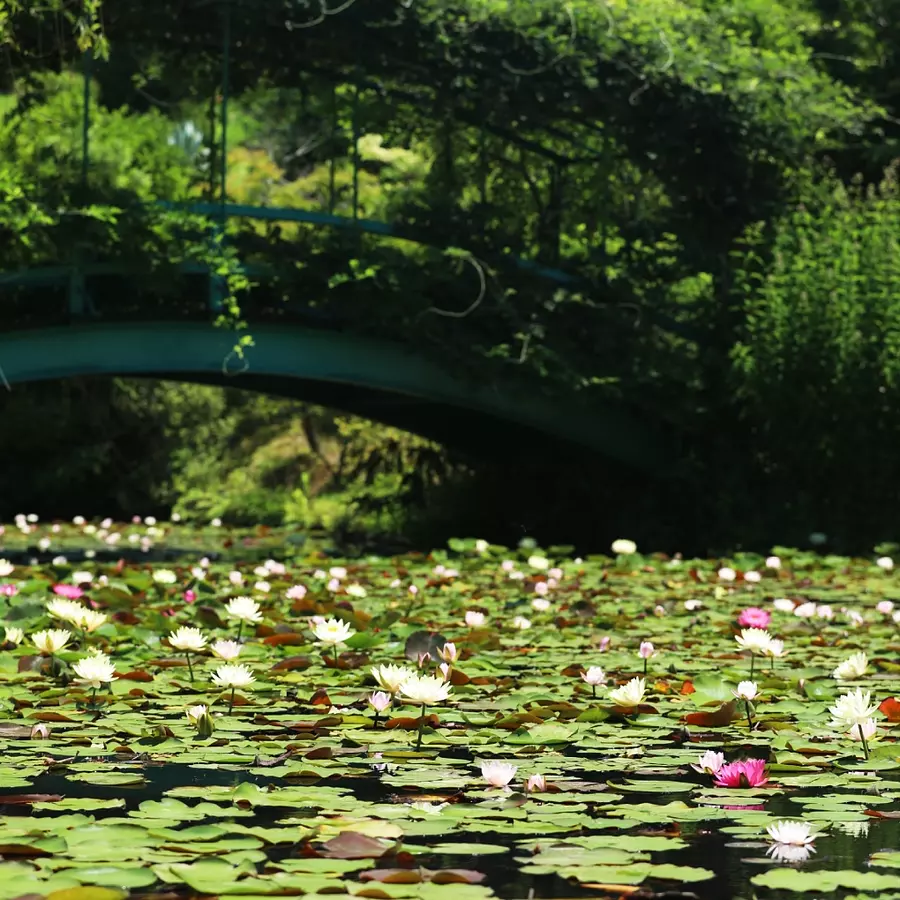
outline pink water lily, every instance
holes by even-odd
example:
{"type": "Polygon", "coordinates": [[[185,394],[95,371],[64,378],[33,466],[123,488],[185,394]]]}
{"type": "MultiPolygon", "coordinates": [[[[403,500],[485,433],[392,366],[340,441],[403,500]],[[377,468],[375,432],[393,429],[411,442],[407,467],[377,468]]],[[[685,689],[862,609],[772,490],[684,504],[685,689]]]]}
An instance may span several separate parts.
{"type": "Polygon", "coordinates": [[[738,624],[742,627],[751,627],[764,629],[768,627],[771,619],[771,615],[767,610],[756,607],[749,607],[742,611],[738,619],[738,624]]]}
{"type": "Polygon", "coordinates": [[[716,774],[715,786],[730,788],[751,788],[762,787],[768,783],[765,761],[760,759],[748,759],[727,764],[721,767],[716,774]]]}
{"type": "Polygon", "coordinates": [[[71,600],[75,600],[79,599],[84,595],[84,591],[79,587],[75,585],[63,584],[55,584],[52,589],[55,594],[71,600]]]}

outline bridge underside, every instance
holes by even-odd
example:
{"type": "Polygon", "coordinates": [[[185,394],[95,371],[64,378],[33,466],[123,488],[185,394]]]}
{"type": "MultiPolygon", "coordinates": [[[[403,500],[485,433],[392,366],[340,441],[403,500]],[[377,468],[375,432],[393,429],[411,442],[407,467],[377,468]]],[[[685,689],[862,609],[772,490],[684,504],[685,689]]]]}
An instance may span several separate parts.
{"type": "Polygon", "coordinates": [[[344,410],[408,430],[482,457],[532,456],[568,450],[595,453],[636,468],[660,469],[673,461],[663,433],[624,409],[611,405],[567,406],[560,401],[479,384],[464,375],[457,376],[400,346],[342,333],[291,326],[252,326],[254,346],[246,350],[244,361],[233,355],[234,333],[207,325],[183,322],[121,324],[77,324],[69,327],[0,333],[0,368],[9,384],[91,375],[152,377],[188,381],[262,391],[344,410]]]}

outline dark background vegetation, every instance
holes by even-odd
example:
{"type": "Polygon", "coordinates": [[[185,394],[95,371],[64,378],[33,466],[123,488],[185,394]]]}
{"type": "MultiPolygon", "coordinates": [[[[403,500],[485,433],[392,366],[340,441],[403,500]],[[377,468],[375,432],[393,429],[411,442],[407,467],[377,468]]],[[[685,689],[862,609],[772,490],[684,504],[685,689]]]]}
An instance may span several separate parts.
{"type": "MultiPolygon", "coordinates": [[[[241,226],[226,250],[198,240],[193,248],[230,274],[226,326],[253,326],[237,261],[264,257],[319,288],[309,308],[361,333],[405,339],[464,375],[563,396],[620,400],[677,436],[673,466],[650,474],[610,460],[549,451],[499,463],[444,450],[418,437],[290,400],[195,385],[88,379],[17,387],[1,396],[0,511],[56,516],[178,512],[186,519],[323,527],[344,536],[380,535],[424,547],[458,533],[511,541],[525,534],[593,550],[624,532],[646,546],[697,551],[803,542],[811,531],[826,532],[836,548],[863,549],[898,534],[900,499],[900,199],[897,184],[900,25],[892,0],[783,0],[595,2],[444,0],[360,0],[332,16],[319,5],[232,2],[228,182],[232,202],[296,207],[323,201],[329,179],[337,183],[337,213],[349,211],[355,131],[361,169],[355,191],[361,214],[428,230],[449,253],[374,241],[349,246],[300,226],[241,226]],[[578,274],[579,285],[564,289],[516,273],[497,253],[502,249],[578,274]],[[479,285],[468,252],[484,266],[489,284],[483,302],[463,318],[435,315],[432,308],[467,310],[479,285]]],[[[6,4],[0,18],[5,55],[0,133],[0,257],[6,270],[84,258],[152,263],[159,297],[177,297],[177,280],[164,266],[190,257],[183,234],[209,225],[136,208],[136,200],[215,198],[216,98],[221,92],[221,4],[119,0],[6,4]],[[81,68],[87,48],[95,56],[90,182],[81,182],[81,68]],[[77,228],[59,209],[81,208],[77,228]]],[[[297,299],[288,274],[275,292],[286,305],[297,299]]],[[[19,298],[3,328],[31,314],[19,298]]]]}

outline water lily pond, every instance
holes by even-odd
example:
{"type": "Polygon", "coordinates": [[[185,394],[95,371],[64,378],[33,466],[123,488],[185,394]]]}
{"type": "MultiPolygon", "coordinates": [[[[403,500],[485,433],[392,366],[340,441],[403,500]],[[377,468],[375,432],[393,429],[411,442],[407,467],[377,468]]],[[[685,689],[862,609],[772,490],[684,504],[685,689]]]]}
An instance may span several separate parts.
{"type": "Polygon", "coordinates": [[[322,895],[392,898],[758,897],[900,897],[900,754],[895,743],[900,715],[900,583],[889,558],[849,559],[776,548],[776,556],[694,561],[640,554],[625,540],[606,555],[575,559],[570,548],[504,548],[469,539],[428,555],[339,559],[267,531],[237,535],[215,528],[204,535],[205,552],[168,524],[45,526],[24,521],[6,531],[0,568],[0,748],[0,900],[39,895],[64,900],[118,900],[125,897],[322,895]],[[193,549],[158,563],[149,551],[167,543],[193,549]],[[111,533],[138,553],[109,554],[111,533]]]}

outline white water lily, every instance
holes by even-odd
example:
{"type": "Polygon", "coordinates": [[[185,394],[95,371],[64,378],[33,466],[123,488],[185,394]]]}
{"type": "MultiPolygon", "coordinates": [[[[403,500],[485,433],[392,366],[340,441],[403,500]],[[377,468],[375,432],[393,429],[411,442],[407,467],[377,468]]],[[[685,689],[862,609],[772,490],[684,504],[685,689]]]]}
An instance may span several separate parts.
{"type": "Polygon", "coordinates": [[[13,626],[5,626],[5,642],[17,645],[23,641],[25,636],[23,629],[13,626]]]}
{"type": "Polygon", "coordinates": [[[156,569],[153,573],[153,579],[157,584],[166,585],[174,584],[178,579],[176,574],[174,571],[166,569],[156,569]]]}
{"type": "Polygon", "coordinates": [[[228,688],[244,688],[255,682],[255,678],[251,671],[246,665],[240,664],[228,664],[220,666],[212,676],[212,681],[218,686],[228,688]]]}
{"type": "Polygon", "coordinates": [[[643,678],[635,677],[624,685],[612,691],[608,694],[608,698],[615,706],[628,708],[637,707],[642,703],[645,693],[645,682],[643,678]]]}
{"type": "Polygon", "coordinates": [[[99,689],[102,685],[116,680],[115,667],[111,660],[104,654],[98,653],[80,660],[73,667],[77,682],[88,686],[95,690],[99,689]]]}
{"type": "Polygon", "coordinates": [[[694,770],[701,773],[714,776],[725,763],[725,758],[722,752],[707,750],[704,754],[700,756],[698,763],[690,765],[694,770]]]}
{"type": "Polygon", "coordinates": [[[12,574],[15,568],[8,560],[4,559],[0,559],[0,577],[7,577],[12,574]]]}
{"type": "Polygon", "coordinates": [[[550,562],[546,557],[538,555],[533,555],[528,558],[527,563],[531,568],[542,571],[549,568],[550,562]]]}
{"type": "Polygon", "coordinates": [[[71,631],[59,629],[55,630],[51,629],[34,633],[31,637],[31,639],[37,649],[46,654],[52,654],[57,652],[65,647],[71,637],[71,631]]]}
{"type": "Polygon", "coordinates": [[[884,556],[876,559],[876,565],[883,570],[888,571],[892,570],[894,566],[894,560],[890,557],[884,556]]]}
{"type": "Polygon", "coordinates": [[[367,595],[367,591],[362,585],[354,583],[349,585],[345,589],[345,593],[349,595],[360,599],[365,597],[367,595]]]}
{"type": "Polygon", "coordinates": [[[237,619],[242,622],[259,623],[263,618],[259,604],[250,597],[244,596],[240,596],[230,599],[225,606],[225,610],[230,617],[237,619]]]}
{"type": "Polygon", "coordinates": [[[227,661],[237,659],[240,653],[242,645],[236,641],[232,640],[223,640],[221,639],[214,642],[210,647],[213,655],[220,659],[227,661]]]}
{"type": "Polygon", "coordinates": [[[187,709],[186,714],[189,722],[196,730],[200,738],[207,738],[211,736],[214,730],[214,723],[208,706],[202,704],[198,704],[187,709]]]}
{"type": "Polygon", "coordinates": [[[868,659],[866,653],[862,651],[858,651],[842,662],[834,669],[832,676],[838,680],[852,680],[860,677],[866,672],[868,664],[868,659]]]}
{"type": "Polygon", "coordinates": [[[543,792],[547,790],[547,783],[545,778],[542,774],[536,773],[529,776],[525,782],[524,789],[526,793],[532,793],[543,792]]]}
{"type": "Polygon", "coordinates": [[[779,820],[767,826],[766,831],[771,839],[776,843],[787,844],[797,846],[806,846],[814,842],[819,835],[808,822],[793,820],[779,820]]]}
{"type": "Polygon", "coordinates": [[[482,776],[487,783],[493,787],[502,788],[507,787],[515,776],[518,770],[517,766],[507,762],[493,760],[491,761],[485,761],[480,764],[480,768],[482,776]]]}
{"type": "Polygon", "coordinates": [[[421,675],[414,673],[402,683],[399,689],[401,696],[415,703],[423,705],[430,705],[444,701],[448,698],[452,688],[450,684],[442,679],[434,676],[421,675]]]}
{"type": "Polygon", "coordinates": [[[371,694],[368,699],[369,703],[377,713],[383,712],[392,703],[392,695],[385,691],[376,691],[371,694]]]}
{"type": "Polygon", "coordinates": [[[206,648],[207,644],[207,639],[198,628],[186,626],[183,626],[178,629],[170,633],[168,639],[169,644],[175,649],[184,652],[200,652],[206,648]]]}
{"type": "Polygon", "coordinates": [[[71,577],[73,583],[77,585],[89,584],[93,581],[93,577],[92,573],[85,571],[74,571],[71,577]]]}
{"type": "Polygon", "coordinates": [[[627,539],[618,539],[612,542],[611,548],[612,552],[617,555],[631,555],[637,553],[637,546],[634,541],[627,539]]]}
{"type": "Polygon", "coordinates": [[[458,658],[458,650],[454,642],[446,642],[438,652],[439,657],[446,663],[453,664],[458,658]]]}
{"type": "Polygon", "coordinates": [[[773,638],[766,629],[756,628],[751,627],[742,629],[740,634],[735,637],[736,642],[742,649],[747,650],[754,654],[763,654],[773,638]]]}
{"type": "Polygon", "coordinates": [[[532,628],[532,621],[521,615],[515,617],[512,621],[512,626],[518,630],[526,630],[532,628]]]}
{"type": "Polygon", "coordinates": [[[354,629],[347,623],[339,619],[332,618],[321,622],[314,623],[312,630],[315,636],[320,643],[330,646],[334,646],[343,643],[356,633],[354,629]]]}
{"type": "Polygon", "coordinates": [[[861,722],[854,724],[850,729],[848,733],[851,739],[861,741],[868,741],[876,735],[877,727],[877,721],[871,717],[861,722]]]}
{"type": "Polygon", "coordinates": [[[763,652],[764,655],[772,659],[780,658],[785,655],[786,651],[782,640],[773,638],[769,642],[763,652]]]}
{"type": "Polygon", "coordinates": [[[478,627],[484,624],[486,617],[484,613],[474,610],[466,611],[464,620],[466,625],[471,628],[478,627]]]}
{"type": "Polygon", "coordinates": [[[82,629],[88,633],[92,633],[107,622],[108,618],[107,614],[88,608],[86,608],[82,614],[79,624],[82,629]]]}
{"type": "Polygon", "coordinates": [[[816,604],[810,600],[795,607],[793,611],[794,615],[799,618],[812,618],[816,613],[816,604]]]}
{"type": "Polygon", "coordinates": [[[794,602],[788,598],[777,598],[773,600],[773,607],[777,610],[786,613],[793,613],[795,608],[794,602]]]}
{"type": "Polygon", "coordinates": [[[758,691],[758,687],[756,683],[752,681],[741,681],[733,692],[734,696],[738,699],[746,701],[752,701],[757,695],[758,691]]]}
{"type": "Polygon", "coordinates": [[[732,567],[723,567],[718,570],[717,575],[720,581],[731,582],[735,580],[737,573],[732,567]]]}
{"type": "Polygon", "coordinates": [[[583,681],[591,686],[595,686],[604,684],[606,680],[606,675],[603,669],[598,666],[592,666],[580,674],[583,681]]]}
{"type": "Polygon", "coordinates": [[[845,731],[858,724],[864,723],[871,718],[879,707],[871,703],[871,693],[858,688],[854,691],[845,694],[838,698],[834,706],[829,708],[829,712],[833,715],[832,727],[845,731]]]}
{"type": "Polygon", "coordinates": [[[400,689],[403,683],[412,676],[416,674],[414,670],[405,666],[399,666],[391,664],[376,666],[371,669],[371,673],[379,687],[390,694],[396,694],[400,689]]]}
{"type": "Polygon", "coordinates": [[[84,615],[87,609],[84,605],[76,601],[64,598],[55,598],[47,602],[47,612],[54,618],[60,619],[69,623],[76,627],[80,627],[84,615]]]}

